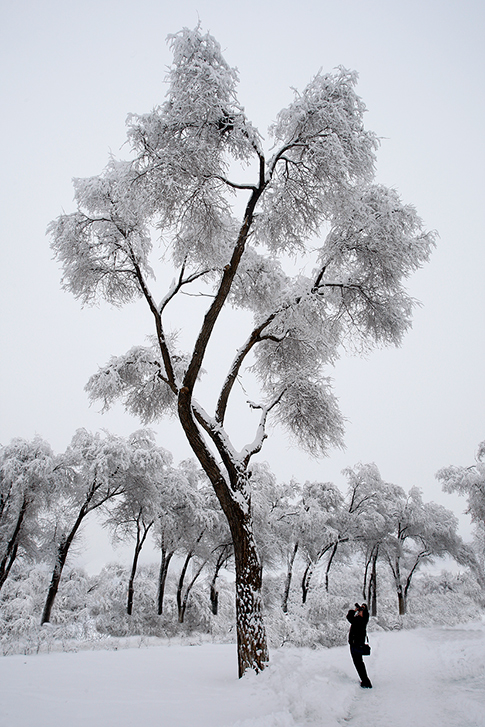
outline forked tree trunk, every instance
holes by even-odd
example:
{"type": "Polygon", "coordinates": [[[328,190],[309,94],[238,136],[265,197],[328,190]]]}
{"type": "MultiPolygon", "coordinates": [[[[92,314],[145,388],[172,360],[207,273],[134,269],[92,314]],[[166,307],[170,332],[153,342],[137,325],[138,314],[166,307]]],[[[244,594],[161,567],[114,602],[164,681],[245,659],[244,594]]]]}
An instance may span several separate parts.
{"type": "Polygon", "coordinates": [[[180,590],[178,588],[177,593],[178,617],[179,624],[184,622],[189,596],[191,591],[200,574],[201,573],[206,561],[203,561],[198,568],[192,578],[192,579],[186,587],[184,594],[182,598],[182,594],[183,578],[182,580],[180,590]]]}
{"type": "Polygon", "coordinates": [[[134,592],[134,581],[136,574],[139,557],[149,531],[154,523],[152,522],[147,525],[142,525],[137,521],[137,531],[136,540],[132,565],[128,586],[127,607],[127,615],[132,616],[134,592]]]}
{"type": "Polygon", "coordinates": [[[185,608],[183,608],[183,600],[182,595],[185,576],[189,564],[192,557],[192,552],[189,552],[186,557],[182,567],[178,582],[176,596],[177,605],[178,613],[178,622],[182,624],[184,620],[185,608]]]}
{"type": "Polygon", "coordinates": [[[216,587],[217,579],[220,571],[230,558],[230,551],[232,544],[222,546],[222,550],[217,559],[210,586],[210,596],[211,610],[214,615],[218,615],[218,598],[219,594],[216,587]]]}

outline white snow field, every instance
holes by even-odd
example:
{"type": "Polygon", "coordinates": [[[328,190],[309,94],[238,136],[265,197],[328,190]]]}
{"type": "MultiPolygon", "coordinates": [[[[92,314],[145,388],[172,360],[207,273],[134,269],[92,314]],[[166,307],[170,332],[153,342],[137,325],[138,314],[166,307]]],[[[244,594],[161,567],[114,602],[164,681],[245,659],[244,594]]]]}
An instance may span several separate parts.
{"type": "Polygon", "coordinates": [[[352,727],[485,727],[485,625],[478,623],[459,627],[371,634],[372,655],[365,660],[374,689],[361,689],[346,646],[319,650],[287,648],[272,651],[270,667],[259,675],[249,674],[239,681],[236,676],[236,651],[234,645],[166,645],[116,650],[5,656],[0,658],[0,727],[285,727],[308,726],[330,727],[348,725],[352,727]]]}

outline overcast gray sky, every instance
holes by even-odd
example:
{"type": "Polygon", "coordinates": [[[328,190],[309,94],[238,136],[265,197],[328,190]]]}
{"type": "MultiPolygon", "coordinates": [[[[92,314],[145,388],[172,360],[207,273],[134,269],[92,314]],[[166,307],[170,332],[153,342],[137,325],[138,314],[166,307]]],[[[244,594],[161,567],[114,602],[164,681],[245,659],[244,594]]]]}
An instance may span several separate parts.
{"type": "MultiPolygon", "coordinates": [[[[316,72],[342,65],[360,72],[358,91],[368,107],[367,126],[383,138],[378,157],[378,180],[398,189],[404,201],[414,203],[428,228],[437,230],[441,238],[429,264],[409,281],[409,290],[423,305],[416,311],[414,325],[400,349],[379,351],[364,359],[343,359],[331,373],[347,424],[346,449],[318,462],[298,452],[277,432],[261,453],[280,478],[332,480],[344,487],[341,468],[360,462],[376,462],[384,479],[408,488],[420,486],[426,498],[438,501],[460,513],[465,501],[443,494],[433,476],[441,465],[471,463],[478,442],[485,438],[483,364],[485,350],[484,301],[485,248],[483,239],[484,177],[484,3],[478,0],[418,0],[395,2],[380,0],[300,0],[299,4],[273,0],[246,0],[240,3],[217,0],[83,0],[3,1],[0,6],[1,114],[0,216],[1,221],[0,442],[7,443],[12,437],[42,435],[60,452],[79,426],[127,434],[141,425],[118,409],[104,415],[89,405],[83,389],[88,377],[113,354],[120,354],[152,332],[150,319],[142,307],[84,309],[60,288],[60,273],[52,259],[44,229],[61,211],[73,211],[71,178],[99,174],[110,151],[123,157],[126,114],[146,112],[163,100],[165,71],[171,59],[165,36],[199,22],[221,42],[227,61],[240,71],[239,97],[249,117],[264,135],[278,111],[292,100],[292,87],[302,89],[316,72]]],[[[173,451],[176,461],[189,454],[175,421],[155,426],[160,444],[173,451]]],[[[461,518],[463,533],[469,532],[466,518],[461,518]]]]}

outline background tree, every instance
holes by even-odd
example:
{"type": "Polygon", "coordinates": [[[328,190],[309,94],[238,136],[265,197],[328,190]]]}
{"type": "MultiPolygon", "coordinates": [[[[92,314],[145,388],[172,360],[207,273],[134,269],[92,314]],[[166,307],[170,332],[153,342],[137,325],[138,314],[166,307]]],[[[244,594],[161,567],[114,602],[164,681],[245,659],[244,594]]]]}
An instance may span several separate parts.
{"type": "Polygon", "coordinates": [[[325,556],[329,553],[325,577],[325,587],[328,592],[328,573],[340,543],[348,542],[346,520],[343,510],[344,503],[342,495],[338,488],[332,483],[307,482],[303,488],[300,506],[300,514],[299,523],[301,550],[306,562],[306,566],[301,580],[302,596],[302,603],[306,604],[311,581],[316,568],[325,556]]]}
{"type": "Polygon", "coordinates": [[[177,552],[183,550],[185,528],[190,521],[191,513],[196,503],[191,500],[193,493],[197,491],[201,481],[200,474],[192,460],[188,460],[181,463],[179,467],[170,466],[164,473],[163,480],[158,492],[157,517],[154,526],[153,533],[156,545],[160,550],[160,562],[158,582],[157,609],[158,615],[162,614],[168,570],[173,557],[177,552]]]}
{"type": "Polygon", "coordinates": [[[437,472],[436,477],[440,481],[445,492],[456,492],[467,497],[467,508],[466,512],[471,516],[473,522],[485,524],[485,440],[478,445],[475,464],[466,467],[451,465],[441,469],[437,472]]]}
{"type": "Polygon", "coordinates": [[[81,428],[75,434],[68,449],[62,457],[62,468],[64,472],[63,487],[57,494],[55,507],[51,507],[50,511],[55,523],[55,529],[51,547],[55,554],[55,562],[40,624],[50,622],[51,612],[68,555],[75,538],[86,517],[93,511],[98,509],[124,492],[129,482],[133,482],[137,477],[144,454],[140,454],[139,449],[143,449],[147,441],[135,438],[130,441],[108,433],[102,436],[98,433],[92,434],[81,428]]]}
{"type": "Polygon", "coordinates": [[[481,587],[485,590],[485,576],[484,557],[485,549],[483,545],[485,539],[485,441],[479,444],[474,464],[466,467],[450,465],[437,471],[436,477],[440,481],[445,492],[456,492],[467,497],[467,512],[475,526],[474,539],[474,547],[466,547],[461,553],[465,559],[464,564],[468,564],[474,573],[481,587]]]}
{"type": "Polygon", "coordinates": [[[457,533],[458,520],[451,511],[433,502],[424,503],[419,488],[411,488],[407,497],[401,501],[399,509],[395,513],[394,529],[391,536],[386,540],[385,551],[394,581],[398,600],[399,614],[404,616],[407,611],[407,598],[413,577],[420,566],[425,562],[432,562],[434,557],[441,557],[447,554],[454,556],[462,543],[457,533]]]}
{"type": "Polygon", "coordinates": [[[57,488],[60,475],[54,455],[48,443],[37,436],[31,441],[18,438],[12,440],[10,444],[0,448],[0,590],[4,584],[16,559],[20,554],[32,557],[45,534],[41,532],[41,524],[39,518],[40,509],[44,506],[57,488]]]}
{"type": "Polygon", "coordinates": [[[190,594],[204,567],[210,558],[215,546],[214,532],[218,531],[218,513],[214,510],[213,490],[208,490],[208,484],[206,481],[194,488],[194,483],[191,483],[193,488],[186,500],[186,507],[179,511],[181,539],[180,546],[185,555],[178,580],[176,595],[179,623],[183,623],[190,594]],[[192,568],[192,573],[187,583],[186,579],[190,564],[192,568]]]}
{"type": "Polygon", "coordinates": [[[359,464],[344,470],[348,480],[347,504],[349,536],[364,555],[364,574],[362,588],[362,596],[368,603],[372,615],[377,616],[377,565],[383,546],[393,531],[395,524],[395,516],[405,495],[404,490],[397,486],[384,482],[375,463],[359,464]]]}
{"type": "Polygon", "coordinates": [[[278,117],[270,130],[272,153],[266,154],[261,137],[246,117],[236,97],[237,73],[224,60],[217,42],[198,28],[169,37],[174,56],[166,101],[149,114],[129,117],[129,138],[134,156],[127,162],[111,159],[103,175],[74,182],[77,212],[61,216],[50,227],[54,252],[64,268],[63,286],[86,304],[102,299],[118,306],[138,297],[144,298],[155,322],[156,339],[152,346],[138,347],[110,361],[88,384],[89,395],[108,406],[117,399],[145,422],[175,411],[192,449],[211,482],[230,526],[234,547],[236,579],[236,620],[240,676],[248,668],[261,670],[269,660],[261,607],[261,567],[252,529],[248,470],[252,457],[262,449],[269,415],[295,436],[297,442],[317,455],[342,442],[343,422],[326,371],[338,358],[341,342],[360,350],[377,345],[398,344],[411,323],[413,303],[402,282],[427,260],[433,243],[412,207],[403,204],[395,191],[373,183],[377,137],[363,128],[364,105],[355,92],[356,74],[341,68],[333,74],[318,74],[278,117]],[[229,305],[252,312],[254,320],[242,337],[211,414],[197,397],[198,382],[222,312],[229,305]],[[226,414],[235,382],[249,363],[260,385],[250,407],[261,416],[245,446],[237,450],[226,425],[226,414]],[[200,329],[187,351],[179,351],[165,315],[184,290],[195,285],[210,298],[200,296],[200,329]],[[148,282],[159,254],[150,262],[153,229],[157,229],[169,248],[174,269],[173,283],[165,291],[153,292],[148,282]],[[291,256],[300,258],[297,275],[286,264],[291,256]]]}
{"type": "Polygon", "coordinates": [[[105,525],[111,529],[114,542],[135,538],[135,544],[128,586],[127,605],[127,614],[132,615],[134,592],[134,583],[140,554],[150,531],[156,523],[159,513],[161,490],[165,482],[165,473],[171,463],[172,458],[169,452],[156,446],[153,433],[148,430],[142,430],[131,435],[128,440],[129,447],[133,449],[131,478],[127,482],[119,499],[112,509],[105,525]]]}

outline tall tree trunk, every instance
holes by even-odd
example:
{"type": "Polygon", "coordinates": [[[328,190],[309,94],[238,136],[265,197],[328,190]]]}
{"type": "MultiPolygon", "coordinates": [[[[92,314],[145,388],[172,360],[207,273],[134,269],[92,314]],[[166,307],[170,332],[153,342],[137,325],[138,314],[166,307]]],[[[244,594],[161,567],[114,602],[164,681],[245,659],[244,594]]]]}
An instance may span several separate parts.
{"type": "Polygon", "coordinates": [[[240,678],[248,668],[258,672],[265,668],[269,658],[262,612],[262,567],[259,557],[250,521],[242,520],[233,535],[235,556],[236,586],[236,619],[238,650],[238,670],[240,678]]]}
{"type": "Polygon", "coordinates": [[[282,603],[282,609],[284,613],[288,613],[288,602],[291,584],[293,567],[295,559],[298,550],[299,544],[297,540],[288,560],[287,574],[286,575],[282,603]]]}
{"type": "MultiPolygon", "coordinates": [[[[234,546],[236,598],[236,624],[238,659],[238,672],[240,678],[249,669],[259,672],[267,665],[269,657],[262,611],[262,568],[254,537],[246,468],[249,461],[249,457],[241,468],[241,462],[236,465],[228,451],[212,431],[210,433],[213,437],[228,473],[230,484],[226,479],[218,463],[208,449],[195,423],[191,403],[191,392],[187,386],[183,386],[179,393],[179,417],[190,445],[210,480],[228,521],[234,546]]],[[[206,320],[210,319],[207,313],[206,320]]]]}
{"type": "Polygon", "coordinates": [[[157,612],[159,616],[163,613],[163,605],[166,581],[170,562],[174,554],[174,551],[167,551],[162,542],[161,551],[161,560],[159,572],[158,590],[157,599],[157,612]]]}

